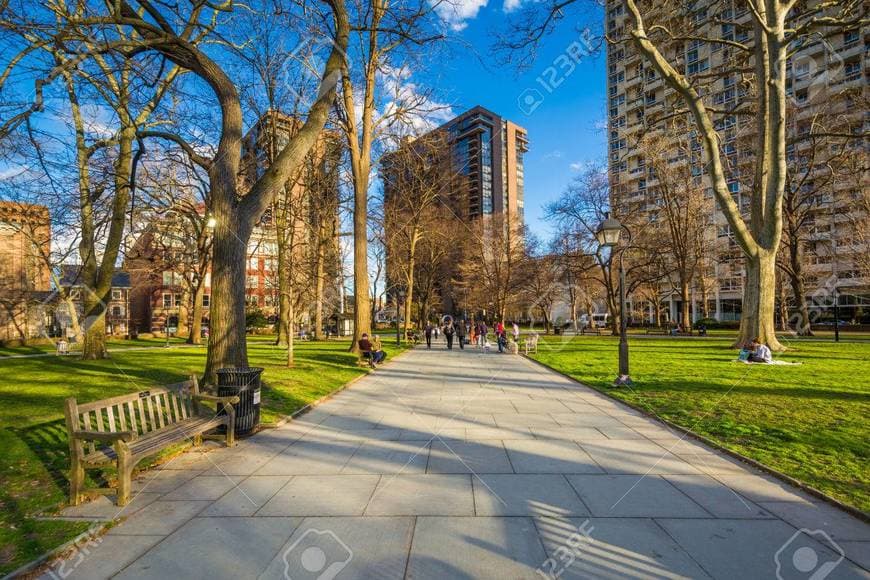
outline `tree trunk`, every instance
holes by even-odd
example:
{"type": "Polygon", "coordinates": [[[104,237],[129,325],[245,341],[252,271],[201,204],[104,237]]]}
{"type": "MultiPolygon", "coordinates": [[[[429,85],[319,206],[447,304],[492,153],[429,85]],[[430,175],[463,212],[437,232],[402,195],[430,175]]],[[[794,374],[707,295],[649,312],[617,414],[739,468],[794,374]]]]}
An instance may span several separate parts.
{"type": "Polygon", "coordinates": [[[780,323],[779,327],[781,332],[789,332],[790,330],[788,322],[789,318],[788,313],[787,292],[784,284],[782,280],[780,280],[779,289],[779,298],[778,302],[780,323]]]}
{"type": "Polygon", "coordinates": [[[754,338],[766,345],[774,351],[781,351],[785,350],[784,346],[777,340],[774,319],[776,300],[776,276],[775,253],[759,249],[756,255],[746,257],[746,273],[739,335],[733,346],[743,346],[754,338]]]}
{"type": "Polygon", "coordinates": [[[353,340],[350,348],[351,352],[358,352],[358,342],[364,333],[369,334],[371,330],[371,304],[368,293],[369,289],[367,229],[367,201],[368,185],[362,176],[355,176],[355,182],[354,213],[353,217],[354,229],[354,321],[353,340]]]}
{"type": "Polygon", "coordinates": [[[82,356],[83,360],[96,360],[108,357],[106,342],[105,309],[105,305],[93,291],[85,291],[83,296],[84,318],[86,329],[84,334],[82,356]]]}
{"type": "Polygon", "coordinates": [[[199,284],[194,294],[193,300],[192,315],[190,321],[190,332],[187,341],[188,344],[197,345],[201,345],[203,301],[205,290],[204,280],[200,280],[199,284]]]}
{"type": "Polygon", "coordinates": [[[324,277],[325,248],[323,242],[319,241],[318,245],[316,266],[315,271],[316,278],[315,282],[314,329],[314,339],[319,340],[324,340],[323,325],[323,313],[324,291],[325,282],[324,277]]]}
{"type": "Polygon", "coordinates": [[[287,367],[291,369],[294,365],[294,345],[295,323],[295,315],[294,298],[292,294],[292,287],[287,286],[290,294],[288,297],[287,336],[287,346],[288,350],[287,357],[287,367]]]}
{"type": "Polygon", "coordinates": [[[681,307],[681,325],[684,331],[688,330],[692,327],[690,315],[690,292],[688,280],[685,276],[681,276],[680,285],[681,307]]]}
{"type": "Polygon", "coordinates": [[[414,243],[411,247],[412,254],[409,258],[408,267],[408,275],[406,279],[406,287],[407,285],[404,307],[404,321],[403,328],[404,336],[406,336],[411,324],[411,316],[414,293],[414,280],[415,258],[413,254],[414,248],[414,243]]]}
{"type": "Polygon", "coordinates": [[[806,290],[804,282],[803,263],[803,257],[799,243],[795,236],[789,235],[789,269],[791,270],[786,273],[789,279],[796,308],[797,318],[797,331],[800,336],[813,336],[808,305],[806,297],[806,290]]]}
{"type": "MultiPolygon", "coordinates": [[[[250,232],[239,232],[240,226],[234,210],[223,203],[214,203],[213,210],[217,223],[215,230],[211,301],[210,312],[210,334],[209,347],[205,370],[205,382],[214,385],[217,370],[226,367],[248,367],[246,340],[245,299],[247,242],[250,232]]],[[[223,201],[226,196],[214,196],[223,201]]]]}
{"type": "MultiPolygon", "coordinates": [[[[287,221],[287,214],[288,208],[281,205],[289,203],[289,199],[281,199],[275,206],[275,210],[279,217],[276,221],[277,239],[277,253],[279,309],[276,345],[285,346],[289,344],[288,340],[290,323],[289,317],[291,308],[289,296],[291,282],[290,277],[290,264],[288,264],[287,221]]],[[[290,195],[285,192],[280,192],[279,197],[290,195]]]]}

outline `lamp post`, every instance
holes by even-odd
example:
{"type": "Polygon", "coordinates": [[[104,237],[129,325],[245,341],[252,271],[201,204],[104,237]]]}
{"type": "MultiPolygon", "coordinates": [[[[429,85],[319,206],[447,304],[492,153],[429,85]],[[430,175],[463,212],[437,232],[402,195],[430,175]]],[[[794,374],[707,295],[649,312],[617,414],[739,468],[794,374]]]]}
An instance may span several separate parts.
{"type": "MultiPolygon", "coordinates": [[[[628,386],[632,384],[629,373],[629,353],[627,337],[627,326],[625,296],[625,273],[623,257],[625,253],[619,253],[619,314],[620,318],[619,341],[619,374],[612,386],[628,386]]],[[[607,260],[612,263],[613,252],[619,243],[623,228],[628,235],[629,243],[632,237],[629,229],[607,213],[596,232],[596,237],[600,246],[609,248],[611,252],[607,260]]]]}
{"type": "Polygon", "coordinates": [[[396,346],[400,346],[401,342],[400,327],[400,317],[401,305],[403,301],[405,294],[404,290],[400,290],[397,292],[396,305],[396,346]]]}

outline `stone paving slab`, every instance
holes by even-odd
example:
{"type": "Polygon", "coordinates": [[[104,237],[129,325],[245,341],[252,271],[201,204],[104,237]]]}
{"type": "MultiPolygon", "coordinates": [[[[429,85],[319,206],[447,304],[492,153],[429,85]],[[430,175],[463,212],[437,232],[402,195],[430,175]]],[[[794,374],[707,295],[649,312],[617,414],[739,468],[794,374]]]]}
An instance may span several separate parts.
{"type": "Polygon", "coordinates": [[[513,516],[562,517],[590,515],[589,510],[562,474],[487,474],[473,480],[475,511],[478,516],[513,516]]]}
{"type": "Polygon", "coordinates": [[[870,578],[870,527],[847,514],[618,403],[520,357],[469,350],[448,352],[442,349],[411,351],[284,426],[243,439],[233,449],[207,444],[135,479],[133,503],[122,511],[104,498],[63,511],[63,517],[121,519],[104,537],[101,547],[65,561],[73,577],[176,578],[281,578],[289,577],[382,578],[526,579],[560,571],[563,578],[773,578],[777,560],[789,568],[783,578],[809,577],[820,570],[830,578],[870,578]],[[589,529],[590,543],[584,543],[580,529],[589,529]]]}
{"type": "Polygon", "coordinates": [[[345,516],[362,515],[380,479],[379,475],[314,476],[296,476],[276,493],[255,515],[262,516],[308,516],[313,515],[336,516],[345,516]]]}
{"type": "Polygon", "coordinates": [[[577,579],[602,578],[684,578],[702,579],[710,577],[692,558],[686,551],[663,531],[653,520],[629,518],[540,518],[536,523],[549,557],[542,567],[543,572],[553,577],[577,579]]]}
{"type": "Polygon", "coordinates": [[[265,579],[326,578],[341,578],[367,580],[390,580],[403,578],[415,523],[412,517],[322,518],[305,518],[259,578],[265,579]],[[318,555],[323,552],[323,566],[309,560],[311,552],[306,550],[311,550],[318,555]]]}
{"type": "Polygon", "coordinates": [[[460,518],[422,517],[418,518],[408,566],[408,577],[420,580],[468,579],[489,578],[534,578],[538,567],[547,557],[531,518],[460,518]]]}
{"type": "Polygon", "coordinates": [[[658,476],[616,475],[568,475],[567,479],[594,515],[604,517],[669,517],[702,518],[711,516],[700,505],[669,482],[658,476]]]}
{"type": "Polygon", "coordinates": [[[301,522],[302,518],[281,518],[212,517],[193,519],[123,570],[116,578],[165,580],[170,578],[256,578],[269,564],[301,522]]]}

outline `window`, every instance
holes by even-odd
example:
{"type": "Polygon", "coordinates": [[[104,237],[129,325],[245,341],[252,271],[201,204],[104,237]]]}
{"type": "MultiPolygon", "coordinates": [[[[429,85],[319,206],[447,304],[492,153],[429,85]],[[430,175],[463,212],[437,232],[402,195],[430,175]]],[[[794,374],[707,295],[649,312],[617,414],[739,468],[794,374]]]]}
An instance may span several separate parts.
{"type": "Polygon", "coordinates": [[[123,315],[123,307],[117,305],[112,307],[112,316],[116,318],[122,317],[123,315]]]}
{"type": "Polygon", "coordinates": [[[859,78],[861,74],[861,61],[852,61],[845,63],[844,68],[844,72],[846,81],[851,81],[855,80],[859,78]]]}
{"type": "Polygon", "coordinates": [[[210,294],[204,294],[202,298],[202,306],[205,307],[209,307],[210,305],[210,294]]]}
{"type": "Polygon", "coordinates": [[[259,277],[256,275],[251,275],[247,276],[247,287],[250,288],[258,288],[259,286],[259,277]]]}
{"type": "Polygon", "coordinates": [[[111,299],[114,300],[121,300],[122,298],[122,291],[119,289],[112,289],[111,295],[111,299]]]}
{"type": "Polygon", "coordinates": [[[173,307],[173,294],[169,293],[163,293],[162,297],[163,307],[164,309],[168,309],[173,307]]]}
{"type": "Polygon", "coordinates": [[[691,75],[700,73],[709,70],[709,60],[705,58],[698,61],[694,63],[688,65],[687,70],[687,74],[691,75]]]}
{"type": "Polygon", "coordinates": [[[859,30],[855,29],[844,32],[843,37],[843,42],[844,46],[849,46],[858,42],[860,38],[859,30]]]}
{"type": "Polygon", "coordinates": [[[795,96],[796,102],[800,104],[805,104],[808,100],[808,90],[806,88],[796,91],[795,96]]]}

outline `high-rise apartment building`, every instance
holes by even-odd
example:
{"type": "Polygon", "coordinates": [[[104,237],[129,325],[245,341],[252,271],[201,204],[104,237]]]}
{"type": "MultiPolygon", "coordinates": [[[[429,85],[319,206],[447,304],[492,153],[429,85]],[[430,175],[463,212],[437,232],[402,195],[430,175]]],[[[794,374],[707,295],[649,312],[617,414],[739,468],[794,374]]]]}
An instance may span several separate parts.
{"type": "MultiPolygon", "coordinates": [[[[867,172],[867,140],[838,141],[834,139],[810,138],[825,122],[832,132],[866,132],[870,124],[867,107],[870,36],[866,27],[847,30],[828,30],[797,45],[788,65],[788,165],[790,184],[802,195],[806,261],[807,296],[814,300],[821,292],[838,290],[845,317],[856,317],[861,303],[870,303],[870,279],[859,263],[868,252],[867,239],[855,231],[867,227],[866,203],[859,202],[870,187],[867,172]],[[865,160],[854,173],[843,167],[837,179],[831,179],[828,161],[835,155],[842,164],[844,151],[865,160]]],[[[657,178],[638,145],[642,136],[663,131],[663,127],[679,116],[680,100],[630,42],[608,44],[607,65],[608,69],[609,171],[613,207],[624,212],[646,212],[655,220],[659,198],[657,178]]],[[[718,116],[717,124],[730,192],[741,209],[748,215],[758,142],[753,116],[739,115],[738,106],[751,90],[734,66],[738,51],[728,45],[693,39],[668,43],[664,54],[692,79],[701,83],[709,106],[725,113],[718,116]]],[[[694,288],[691,299],[694,320],[706,313],[720,320],[737,320],[740,316],[744,271],[743,257],[714,198],[705,166],[705,156],[690,119],[682,125],[680,137],[688,146],[675,148],[668,163],[688,165],[698,187],[704,190],[705,245],[715,253],[700,275],[711,282],[702,294],[694,288]]],[[[718,3],[701,1],[693,3],[681,17],[698,28],[690,36],[724,39],[746,44],[752,42],[751,19],[746,3],[718,3]]],[[[623,36],[628,20],[623,0],[607,1],[605,27],[611,36],[623,36]]],[[[676,291],[662,287],[662,301],[669,303],[671,320],[675,319],[681,303],[676,291]]],[[[634,311],[647,310],[637,303],[634,311]]]]}
{"type": "MultiPolygon", "coordinates": [[[[523,221],[524,189],[523,157],[528,148],[526,129],[480,106],[471,109],[438,127],[432,133],[445,133],[450,152],[452,171],[451,185],[446,190],[445,201],[459,218],[466,221],[489,215],[506,215],[523,221]]],[[[383,166],[389,168],[391,153],[384,157],[383,166]]],[[[391,195],[389,179],[385,179],[386,196],[391,195]]],[[[401,147],[414,147],[414,141],[405,142],[401,147]]]]}

